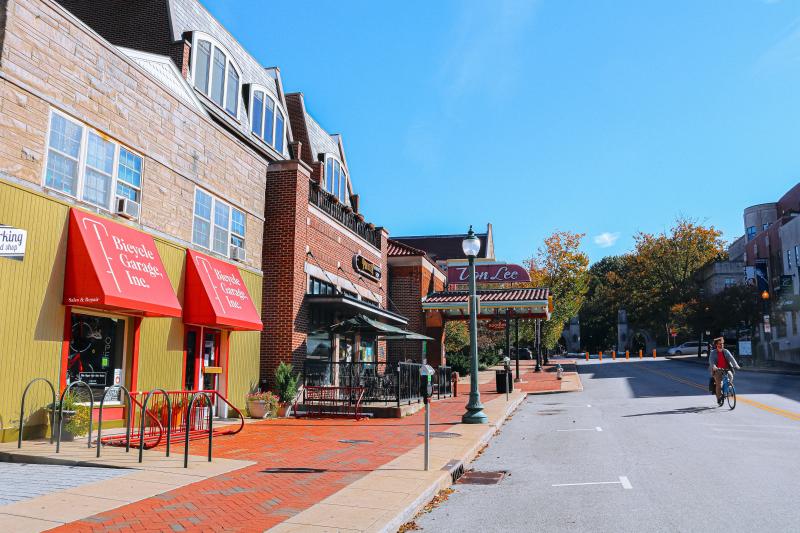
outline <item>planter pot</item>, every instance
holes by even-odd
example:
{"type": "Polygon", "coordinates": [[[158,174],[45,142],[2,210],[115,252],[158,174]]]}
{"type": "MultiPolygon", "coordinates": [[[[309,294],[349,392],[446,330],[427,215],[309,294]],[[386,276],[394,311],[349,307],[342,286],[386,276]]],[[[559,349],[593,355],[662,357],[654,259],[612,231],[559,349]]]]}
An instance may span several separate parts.
{"type": "Polygon", "coordinates": [[[261,419],[267,417],[269,413],[266,406],[266,402],[262,400],[249,400],[247,403],[247,407],[251,418],[261,419]]]}
{"type": "MultiPolygon", "coordinates": [[[[72,442],[75,438],[74,434],[66,429],[66,427],[75,415],[75,411],[63,411],[63,422],[61,434],[61,442],[72,442]]],[[[49,419],[53,421],[54,425],[52,429],[53,434],[57,439],[58,433],[59,422],[58,417],[58,411],[52,412],[54,411],[48,409],[49,419]]]]}
{"type": "Polygon", "coordinates": [[[289,402],[281,402],[279,404],[276,416],[280,418],[286,417],[291,408],[291,403],[289,402]]]}

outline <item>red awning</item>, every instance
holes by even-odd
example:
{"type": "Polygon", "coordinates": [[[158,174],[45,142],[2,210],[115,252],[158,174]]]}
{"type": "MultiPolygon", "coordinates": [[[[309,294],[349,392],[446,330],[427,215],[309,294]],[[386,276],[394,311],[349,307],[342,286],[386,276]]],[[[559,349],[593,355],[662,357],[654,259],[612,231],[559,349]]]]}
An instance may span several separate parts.
{"type": "Polygon", "coordinates": [[[97,308],[146,316],[181,317],[181,308],[151,236],[114,221],[72,208],[70,212],[66,268],[63,296],[63,305],[97,308]]]}
{"type": "Polygon", "coordinates": [[[187,250],[187,269],[184,304],[185,308],[184,322],[192,324],[236,330],[260,331],[263,327],[259,315],[236,266],[193,250],[187,250]]]}

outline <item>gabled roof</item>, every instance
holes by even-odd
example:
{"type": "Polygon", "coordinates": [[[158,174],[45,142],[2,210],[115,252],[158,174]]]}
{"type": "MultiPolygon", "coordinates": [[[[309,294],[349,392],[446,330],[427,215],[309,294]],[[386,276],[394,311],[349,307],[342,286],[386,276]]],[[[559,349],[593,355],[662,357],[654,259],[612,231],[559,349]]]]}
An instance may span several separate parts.
{"type": "MultiPolygon", "coordinates": [[[[410,247],[425,251],[433,261],[445,261],[451,259],[465,259],[462,247],[462,242],[466,234],[456,234],[454,235],[439,235],[417,236],[393,237],[393,240],[410,247]]],[[[479,233],[475,235],[481,240],[481,248],[477,257],[494,259],[492,229],[489,223],[486,233],[479,233]]]]}
{"type": "Polygon", "coordinates": [[[118,47],[119,50],[129,57],[164,85],[168,91],[202,114],[207,115],[206,109],[196,95],[194,90],[183,77],[170,57],[159,55],[123,47],[118,47]]]}
{"type": "Polygon", "coordinates": [[[390,238],[388,241],[387,253],[388,257],[413,256],[424,256],[427,254],[422,250],[415,248],[390,238]]]}

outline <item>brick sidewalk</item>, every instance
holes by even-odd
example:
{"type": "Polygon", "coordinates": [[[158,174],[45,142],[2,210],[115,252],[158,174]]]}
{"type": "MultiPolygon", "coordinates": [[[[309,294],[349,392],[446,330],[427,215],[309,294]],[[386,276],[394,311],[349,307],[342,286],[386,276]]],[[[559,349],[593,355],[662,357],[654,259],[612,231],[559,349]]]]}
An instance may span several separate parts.
{"type": "MultiPolygon", "coordinates": [[[[422,444],[423,415],[419,413],[403,419],[365,419],[358,421],[339,419],[280,419],[247,424],[240,434],[215,441],[214,456],[253,461],[256,465],[215,477],[63,526],[55,531],[262,531],[278,524],[344,488],[379,467],[422,444]],[[341,440],[370,441],[363,443],[346,443],[341,440]]],[[[435,402],[431,410],[431,421],[434,426],[446,427],[459,423],[467,398],[463,387],[459,397],[435,402]]],[[[553,373],[523,373],[523,378],[537,388],[559,386],[553,373]]],[[[493,379],[480,385],[483,402],[503,400],[505,395],[496,395],[493,379]]],[[[204,455],[204,443],[193,443],[192,454],[204,455]]]]}

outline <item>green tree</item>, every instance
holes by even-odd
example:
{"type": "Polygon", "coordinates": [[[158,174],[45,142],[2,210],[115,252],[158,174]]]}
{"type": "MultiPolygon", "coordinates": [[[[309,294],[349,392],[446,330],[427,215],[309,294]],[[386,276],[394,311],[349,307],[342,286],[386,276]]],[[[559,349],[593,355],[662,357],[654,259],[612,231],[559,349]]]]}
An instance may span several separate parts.
{"type": "Polygon", "coordinates": [[[526,262],[534,286],[548,287],[553,300],[553,310],[550,320],[542,322],[542,347],[550,349],[555,348],[565,325],[573,316],[577,315],[583,303],[588,287],[588,256],[579,249],[584,235],[565,231],[557,231],[547,238],[534,257],[526,262]]]}
{"type": "Polygon", "coordinates": [[[445,348],[447,355],[461,353],[465,348],[469,346],[469,338],[468,323],[464,321],[447,321],[445,324],[445,348]]]}
{"type": "Polygon", "coordinates": [[[688,218],[678,218],[670,231],[657,234],[638,233],[635,237],[635,249],[628,259],[628,267],[623,286],[625,294],[625,306],[633,322],[648,329],[666,340],[666,326],[677,320],[685,323],[686,311],[685,306],[694,300],[699,300],[700,284],[695,274],[699,269],[722,254],[724,243],[718,230],[712,226],[705,227],[688,218]]]}
{"type": "Polygon", "coordinates": [[[593,264],[589,269],[589,275],[588,288],[585,301],[579,312],[581,328],[581,338],[584,349],[594,352],[605,349],[617,343],[617,314],[619,309],[624,306],[624,286],[626,277],[628,256],[608,256],[593,264]]]}

